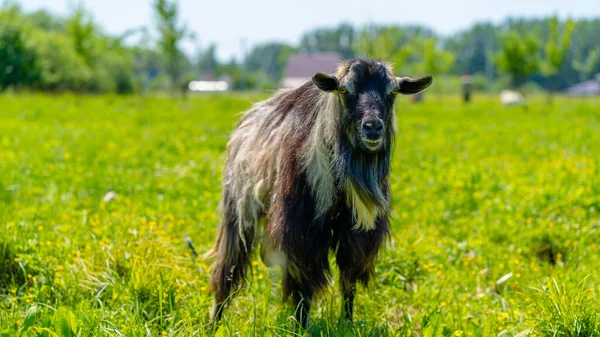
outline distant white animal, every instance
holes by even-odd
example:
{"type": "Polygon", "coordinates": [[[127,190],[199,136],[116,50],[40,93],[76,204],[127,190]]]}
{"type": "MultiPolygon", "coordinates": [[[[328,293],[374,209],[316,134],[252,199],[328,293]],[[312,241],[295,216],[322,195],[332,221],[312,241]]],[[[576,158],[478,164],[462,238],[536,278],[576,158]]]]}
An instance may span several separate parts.
{"type": "Polygon", "coordinates": [[[525,101],[523,95],[518,92],[514,91],[507,90],[503,90],[500,94],[500,99],[502,103],[505,107],[514,106],[519,106],[524,105],[525,101]]]}

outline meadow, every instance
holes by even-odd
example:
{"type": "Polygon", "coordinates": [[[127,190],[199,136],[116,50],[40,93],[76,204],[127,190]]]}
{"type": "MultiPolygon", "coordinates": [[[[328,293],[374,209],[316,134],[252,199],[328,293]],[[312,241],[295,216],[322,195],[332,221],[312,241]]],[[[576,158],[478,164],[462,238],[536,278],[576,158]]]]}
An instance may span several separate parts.
{"type": "MultiPolygon", "coordinates": [[[[251,275],[226,312],[219,336],[522,336],[600,336],[600,256],[600,99],[556,98],[551,105],[542,97],[532,99],[527,107],[503,108],[495,97],[476,96],[472,104],[464,105],[455,98],[429,96],[419,105],[401,97],[396,103],[398,131],[392,167],[392,234],[376,265],[377,277],[369,289],[359,288],[354,324],[338,323],[341,304],[334,272],[330,285],[313,308],[310,328],[301,332],[290,319],[291,309],[281,301],[280,270],[266,268],[256,256],[251,275]]],[[[194,257],[183,238],[190,237],[200,255],[210,248],[216,235],[221,177],[226,141],[241,112],[268,94],[196,96],[185,100],[149,96],[143,97],[6,94],[0,96],[0,336],[205,336],[208,332],[207,322],[212,299],[207,284],[212,261],[194,257]]]]}

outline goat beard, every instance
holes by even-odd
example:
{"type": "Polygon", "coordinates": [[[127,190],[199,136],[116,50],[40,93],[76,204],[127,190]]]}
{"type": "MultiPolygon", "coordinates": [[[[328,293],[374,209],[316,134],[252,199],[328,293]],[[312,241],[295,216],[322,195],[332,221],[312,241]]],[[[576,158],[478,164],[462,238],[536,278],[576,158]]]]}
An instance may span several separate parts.
{"type": "Polygon", "coordinates": [[[371,152],[363,150],[359,141],[357,141],[352,144],[345,139],[340,142],[333,160],[333,167],[339,187],[349,193],[348,188],[352,190],[364,205],[369,205],[378,210],[378,213],[388,209],[389,205],[388,194],[386,190],[387,179],[389,174],[391,142],[387,137],[383,148],[376,152],[371,152]]]}

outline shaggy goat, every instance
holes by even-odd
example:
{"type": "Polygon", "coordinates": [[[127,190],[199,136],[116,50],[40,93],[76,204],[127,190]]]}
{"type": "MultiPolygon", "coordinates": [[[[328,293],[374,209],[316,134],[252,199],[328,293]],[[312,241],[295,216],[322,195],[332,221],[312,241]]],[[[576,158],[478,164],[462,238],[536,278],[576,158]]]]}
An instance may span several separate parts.
{"type": "Polygon", "coordinates": [[[284,298],[293,300],[297,319],[305,328],[313,296],[326,285],[329,273],[328,253],[333,250],[340,273],[340,282],[344,305],[342,316],[351,321],[356,282],[367,284],[374,271],[374,261],[380,247],[387,236],[390,199],[388,178],[394,134],[393,104],[397,94],[415,94],[429,86],[433,80],[430,76],[415,80],[395,77],[390,65],[372,59],[356,59],[343,62],[334,75],[318,73],[308,82],[296,89],[280,92],[273,97],[257,104],[244,114],[232,135],[227,147],[228,155],[223,184],[221,224],[215,247],[209,255],[216,255],[211,282],[215,297],[211,320],[214,324],[218,322],[234,287],[238,287],[246,274],[254,247],[260,243],[262,260],[269,266],[278,265],[282,267],[284,298]]]}

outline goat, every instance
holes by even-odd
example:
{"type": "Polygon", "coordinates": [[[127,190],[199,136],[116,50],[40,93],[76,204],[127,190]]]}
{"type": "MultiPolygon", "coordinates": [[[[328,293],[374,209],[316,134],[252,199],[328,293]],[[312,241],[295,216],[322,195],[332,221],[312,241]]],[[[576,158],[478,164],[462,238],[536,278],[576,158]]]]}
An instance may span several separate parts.
{"type": "Polygon", "coordinates": [[[504,107],[516,106],[520,106],[525,104],[525,100],[522,94],[518,92],[509,90],[502,90],[500,93],[500,99],[504,107]]]}
{"type": "Polygon", "coordinates": [[[251,253],[258,243],[261,247],[260,254],[265,265],[282,267],[284,298],[292,301],[296,309],[296,319],[305,328],[307,324],[310,307],[314,297],[327,284],[330,268],[328,258],[330,252],[334,252],[340,272],[340,284],[344,303],[341,317],[351,321],[357,281],[367,285],[374,272],[374,263],[379,249],[389,234],[390,189],[388,179],[395,128],[393,106],[397,94],[416,94],[432,84],[432,76],[416,79],[394,77],[391,65],[372,59],[353,59],[340,64],[335,75],[316,73],[311,80],[296,89],[278,92],[274,97],[256,104],[244,114],[232,134],[227,147],[228,155],[224,175],[221,208],[221,222],[215,246],[207,255],[216,256],[211,279],[211,288],[215,292],[214,303],[210,318],[212,327],[218,323],[233,289],[239,287],[248,270],[251,253]]]}

